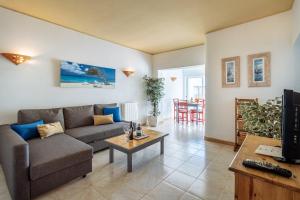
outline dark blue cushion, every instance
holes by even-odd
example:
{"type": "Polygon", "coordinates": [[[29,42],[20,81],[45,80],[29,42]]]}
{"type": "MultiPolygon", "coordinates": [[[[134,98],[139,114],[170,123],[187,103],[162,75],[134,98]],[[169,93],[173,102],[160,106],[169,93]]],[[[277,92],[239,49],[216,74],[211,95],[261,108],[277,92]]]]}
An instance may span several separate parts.
{"type": "Polygon", "coordinates": [[[13,124],[12,123],[11,128],[19,134],[24,140],[28,140],[39,136],[37,128],[38,125],[44,124],[44,121],[42,120],[37,121],[32,123],[22,124],[13,124]]]}
{"type": "Polygon", "coordinates": [[[103,109],[103,113],[104,115],[108,115],[113,114],[113,118],[114,122],[121,122],[122,118],[121,120],[121,115],[120,108],[118,107],[104,107],[103,109]]]}

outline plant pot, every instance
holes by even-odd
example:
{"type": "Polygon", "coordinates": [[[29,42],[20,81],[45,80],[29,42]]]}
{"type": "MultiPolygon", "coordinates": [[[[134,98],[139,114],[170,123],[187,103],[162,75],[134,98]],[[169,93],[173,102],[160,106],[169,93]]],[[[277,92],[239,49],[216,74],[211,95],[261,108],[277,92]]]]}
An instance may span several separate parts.
{"type": "Polygon", "coordinates": [[[149,126],[154,127],[156,127],[158,123],[158,117],[154,116],[148,116],[148,122],[149,126]]]}

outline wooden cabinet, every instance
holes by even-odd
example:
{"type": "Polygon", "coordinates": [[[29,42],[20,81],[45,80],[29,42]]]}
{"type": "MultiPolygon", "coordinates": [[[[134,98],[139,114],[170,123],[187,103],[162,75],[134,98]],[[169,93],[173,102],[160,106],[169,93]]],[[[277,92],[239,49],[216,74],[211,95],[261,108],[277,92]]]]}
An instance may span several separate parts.
{"type": "Polygon", "coordinates": [[[243,120],[240,111],[240,107],[243,103],[258,102],[258,99],[247,99],[235,98],[235,142],[234,151],[237,151],[243,142],[247,134],[247,133],[243,128],[243,120]]]}
{"type": "Polygon", "coordinates": [[[262,144],[266,145],[275,146],[280,145],[280,141],[275,139],[256,136],[251,135],[247,135],[247,136],[237,155],[236,155],[229,168],[229,169],[235,173],[235,200],[300,200],[300,169],[299,165],[288,164],[284,163],[280,163],[276,161],[272,158],[268,156],[259,155],[254,153],[257,147],[262,144]],[[242,164],[243,160],[247,158],[262,161],[266,161],[279,166],[290,170],[294,175],[290,178],[285,178],[271,173],[263,172],[262,171],[244,167],[242,164]]]}

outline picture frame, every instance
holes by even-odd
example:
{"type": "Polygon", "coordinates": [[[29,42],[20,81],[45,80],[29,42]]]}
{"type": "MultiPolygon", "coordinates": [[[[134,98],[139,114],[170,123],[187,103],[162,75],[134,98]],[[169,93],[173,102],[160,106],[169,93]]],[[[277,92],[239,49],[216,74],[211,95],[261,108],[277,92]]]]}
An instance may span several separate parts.
{"type": "Polygon", "coordinates": [[[256,54],[248,55],[248,87],[270,87],[271,85],[271,58],[271,54],[270,52],[266,52],[264,53],[260,53],[256,54]]]}
{"type": "Polygon", "coordinates": [[[240,56],[234,56],[236,57],[232,57],[224,58],[222,60],[222,86],[223,88],[227,88],[240,87],[240,56]]]}
{"type": "Polygon", "coordinates": [[[60,87],[69,88],[94,88],[113,89],[115,88],[116,80],[116,69],[107,67],[96,66],[68,61],[62,60],[60,66],[60,87]]]}

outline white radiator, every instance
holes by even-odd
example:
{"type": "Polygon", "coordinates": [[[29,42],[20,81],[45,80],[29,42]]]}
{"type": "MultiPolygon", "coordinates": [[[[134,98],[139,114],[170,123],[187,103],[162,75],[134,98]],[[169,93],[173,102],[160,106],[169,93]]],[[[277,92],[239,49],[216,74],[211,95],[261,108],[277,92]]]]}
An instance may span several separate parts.
{"type": "Polygon", "coordinates": [[[121,105],[122,115],[122,119],[126,121],[132,121],[137,122],[138,120],[138,103],[136,102],[129,102],[127,103],[122,103],[121,105]]]}

